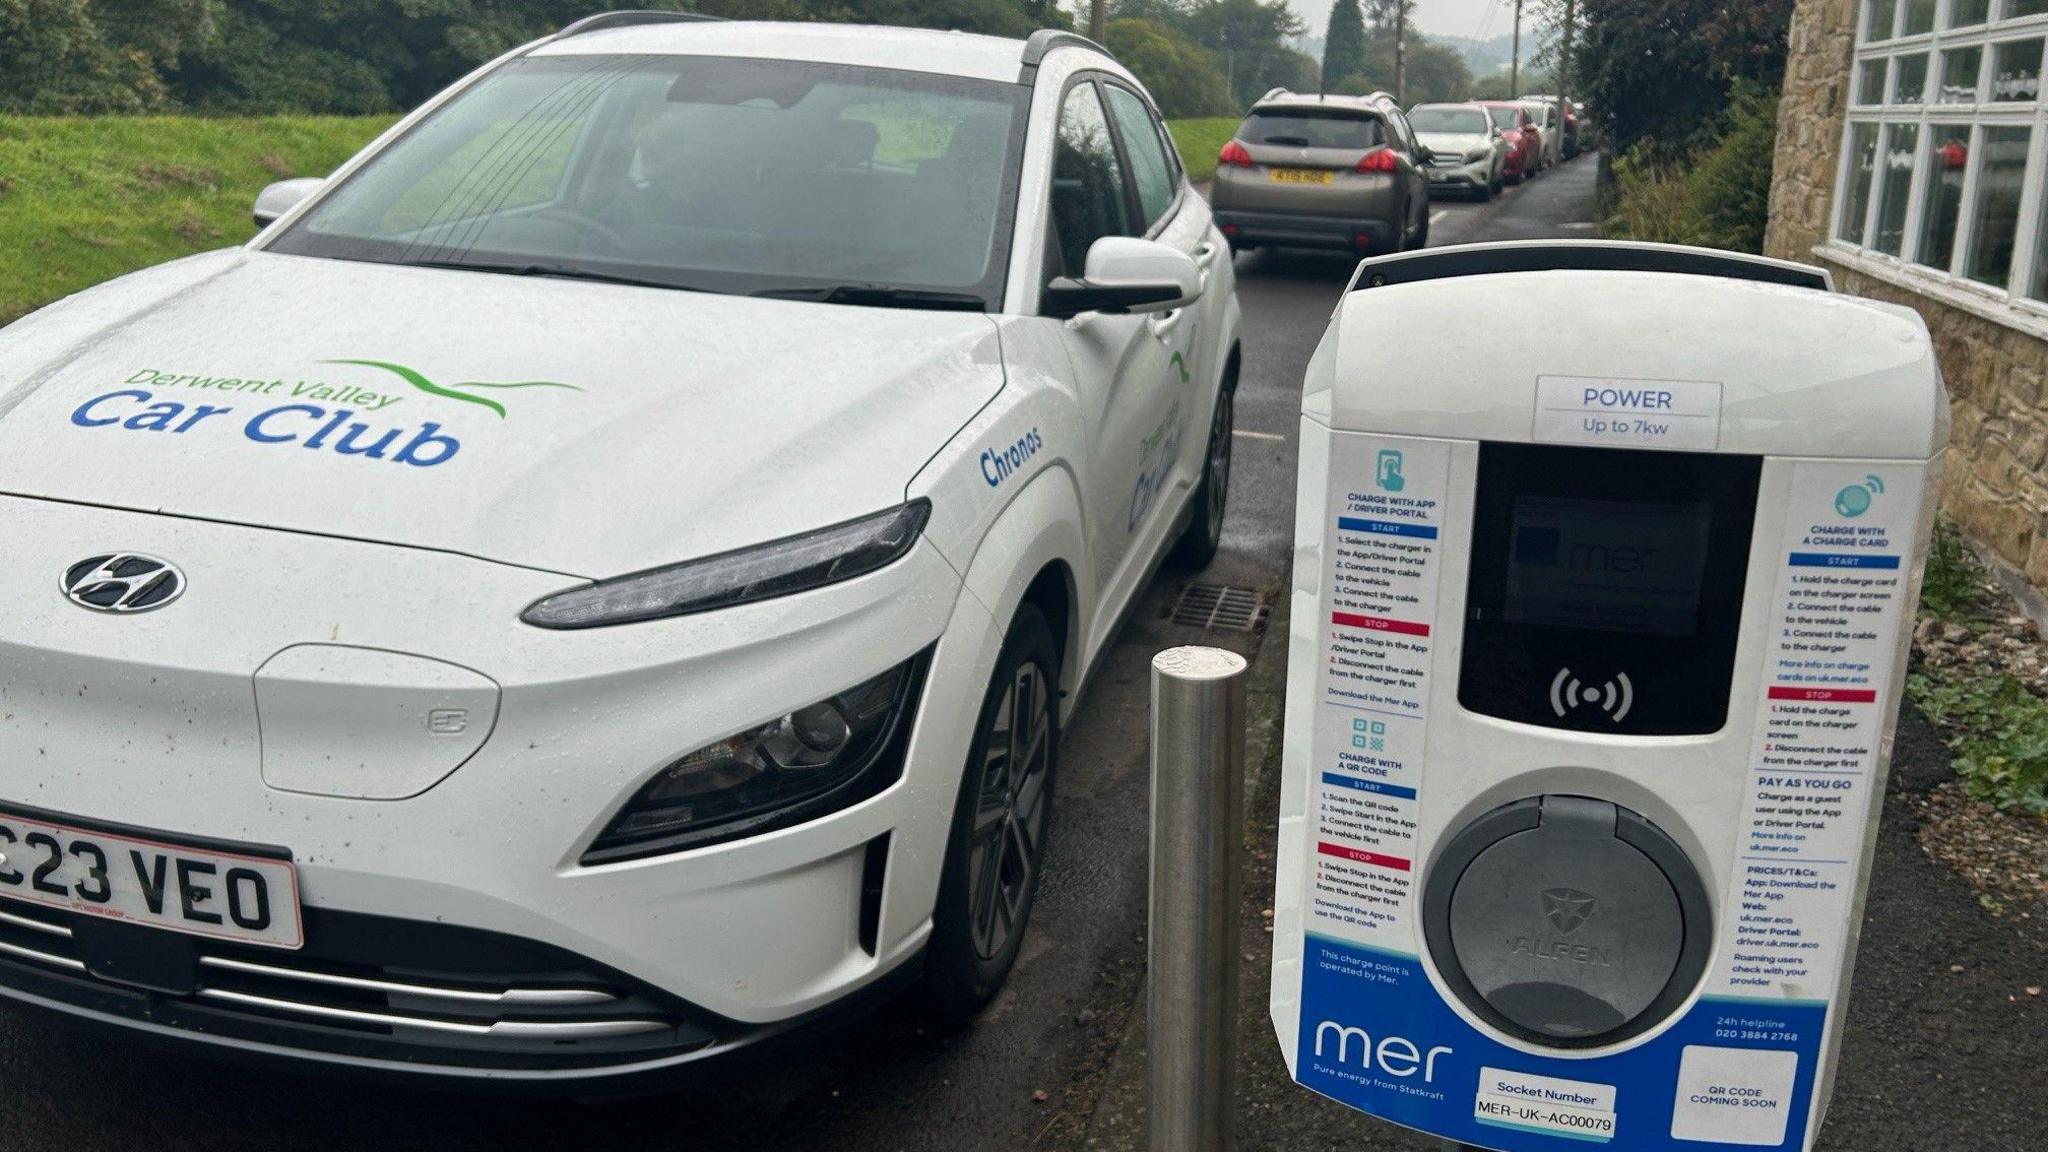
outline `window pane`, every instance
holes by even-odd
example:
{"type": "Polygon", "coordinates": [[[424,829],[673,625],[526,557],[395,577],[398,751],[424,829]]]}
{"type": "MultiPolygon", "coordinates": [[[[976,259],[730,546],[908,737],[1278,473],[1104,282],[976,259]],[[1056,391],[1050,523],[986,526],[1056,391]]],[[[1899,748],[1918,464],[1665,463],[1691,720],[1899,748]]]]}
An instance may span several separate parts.
{"type": "Polygon", "coordinates": [[[1888,129],[1884,154],[1884,169],[1880,187],[1877,229],[1872,246],[1885,254],[1898,256],[1901,252],[1918,138],[1918,125],[1894,125],[1888,129]]]}
{"type": "Polygon", "coordinates": [[[1935,128],[1923,185],[1923,223],[1916,262],[1944,271],[1950,268],[1968,158],[1971,130],[1968,125],[1946,125],[1935,128]]]}
{"type": "Polygon", "coordinates": [[[1062,110],[1055,147],[1053,179],[1053,207],[1054,221],[1066,273],[1077,276],[1085,269],[1088,250],[1097,238],[1134,234],[1127,218],[1124,178],[1110,137],[1109,127],[1093,84],[1082,83],[1070,91],[1062,110]]]}
{"type": "Polygon", "coordinates": [[[1875,105],[1884,103],[1889,60],[1885,57],[1862,62],[1858,75],[1856,103],[1860,105],[1875,105]]]}
{"type": "Polygon", "coordinates": [[[1906,0],[1900,31],[1900,35],[1914,35],[1929,32],[1933,29],[1936,4],[1934,0],[1906,0]]]}
{"type": "Polygon", "coordinates": [[[1995,47],[1993,70],[1992,101],[2034,101],[2039,94],[2043,39],[2037,38],[2000,44],[1995,47]]]}
{"type": "Polygon", "coordinates": [[[1877,124],[1860,123],[1853,126],[1850,144],[1850,178],[1849,195],[1842,201],[1838,229],[1838,237],[1852,244],[1861,245],[1874,172],[1877,138],[1877,124]]]}
{"type": "Polygon", "coordinates": [[[1165,212],[1174,195],[1171,172],[1157,127],[1143,101],[1127,89],[1110,85],[1106,90],[1112,115],[1118,126],[1131,167],[1146,225],[1157,222],[1165,212]]]}
{"type": "Polygon", "coordinates": [[[1952,0],[1948,26],[1952,28],[1978,25],[1985,22],[1989,14],[1990,0],[1952,0]]]}
{"type": "Polygon", "coordinates": [[[2004,14],[2009,18],[2038,15],[2048,11],[2048,0],[2008,0],[2008,5],[2004,14]]]}
{"type": "Polygon", "coordinates": [[[1928,70],[1928,56],[1925,52],[1897,58],[1894,74],[1894,88],[1893,103],[1906,104],[1917,104],[1923,102],[1928,70]]]}
{"type": "Polygon", "coordinates": [[[1982,51],[1980,47],[1951,50],[1943,53],[1941,87],[1937,95],[1937,103],[1970,103],[1976,101],[1982,51]]]}
{"type": "Polygon", "coordinates": [[[1866,0],[1865,39],[1869,41],[1879,41],[1891,38],[1895,6],[1894,0],[1866,0]]]}
{"type": "Polygon", "coordinates": [[[2011,265],[2030,134],[2030,128],[2004,126],[1983,128],[1978,175],[1974,198],[1975,218],[1964,273],[1972,279],[2001,288],[2006,287],[2011,265]]]}

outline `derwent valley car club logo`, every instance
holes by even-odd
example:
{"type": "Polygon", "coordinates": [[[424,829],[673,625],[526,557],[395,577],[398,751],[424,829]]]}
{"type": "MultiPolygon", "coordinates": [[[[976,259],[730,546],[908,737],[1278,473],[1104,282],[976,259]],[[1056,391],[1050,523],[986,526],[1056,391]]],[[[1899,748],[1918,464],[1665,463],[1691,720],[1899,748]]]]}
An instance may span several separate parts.
{"type": "Polygon", "coordinates": [[[439,422],[427,419],[411,425],[381,421],[376,414],[408,398],[400,384],[419,394],[488,410],[502,420],[508,416],[504,394],[527,389],[582,391],[577,385],[550,381],[436,383],[418,370],[393,362],[364,359],[323,360],[324,365],[377,371],[382,388],[305,379],[289,380],[184,374],[144,368],[122,381],[128,387],[96,396],[79,405],[69,416],[74,426],[179,435],[235,426],[247,441],[331,451],[335,454],[426,467],[441,465],[457,456],[462,443],[439,422]],[[246,412],[241,405],[166,398],[171,391],[195,391],[276,401],[246,412]]]}

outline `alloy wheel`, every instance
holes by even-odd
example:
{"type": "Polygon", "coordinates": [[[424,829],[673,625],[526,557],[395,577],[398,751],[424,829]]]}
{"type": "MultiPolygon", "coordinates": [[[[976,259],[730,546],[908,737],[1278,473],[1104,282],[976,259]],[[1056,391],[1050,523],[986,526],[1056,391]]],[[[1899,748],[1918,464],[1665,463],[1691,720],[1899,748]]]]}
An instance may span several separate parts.
{"type": "Polygon", "coordinates": [[[976,950],[983,959],[994,958],[1006,948],[1022,923],[1032,897],[1048,808],[1046,790],[1052,747],[1051,698],[1043,671],[1035,662],[1018,666],[986,738],[979,793],[973,824],[969,874],[970,926],[976,950]]]}

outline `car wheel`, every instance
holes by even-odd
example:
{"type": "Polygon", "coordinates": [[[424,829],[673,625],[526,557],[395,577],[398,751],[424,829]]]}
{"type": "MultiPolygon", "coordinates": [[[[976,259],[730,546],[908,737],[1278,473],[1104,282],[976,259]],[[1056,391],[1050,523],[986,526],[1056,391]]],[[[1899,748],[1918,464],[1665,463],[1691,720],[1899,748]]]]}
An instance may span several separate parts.
{"type": "Polygon", "coordinates": [[[1202,570],[1212,561],[1218,549],[1226,512],[1234,441],[1234,393],[1237,373],[1233,367],[1223,381],[1216,403],[1201,477],[1191,498],[1189,521],[1173,548],[1172,559],[1177,566],[1190,570],[1202,570]]]}
{"type": "Polygon", "coordinates": [[[999,656],[977,722],[944,863],[924,973],[929,1011],[943,1028],[963,1027],[999,990],[1015,964],[1036,897],[1050,823],[1058,752],[1059,648],[1044,615],[1028,603],[1017,611],[999,656]]]}
{"type": "Polygon", "coordinates": [[[1427,247],[1430,233],[1430,213],[1426,204],[1414,239],[1413,247],[1419,249],[1427,247]]]}

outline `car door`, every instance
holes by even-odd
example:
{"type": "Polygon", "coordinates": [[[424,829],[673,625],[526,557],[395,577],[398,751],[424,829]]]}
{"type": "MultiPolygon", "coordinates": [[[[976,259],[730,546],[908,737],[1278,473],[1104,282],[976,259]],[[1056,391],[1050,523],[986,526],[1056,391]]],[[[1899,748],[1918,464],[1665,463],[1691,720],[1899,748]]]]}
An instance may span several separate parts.
{"type": "Polygon", "coordinates": [[[1428,203],[1427,150],[1422,147],[1406,117],[1398,108],[1390,106],[1382,110],[1388,123],[1394,149],[1405,163],[1400,166],[1405,178],[1404,217],[1406,232],[1402,242],[1405,248],[1407,237],[1419,235],[1429,212],[1428,203]]]}
{"type": "Polygon", "coordinates": [[[1179,504],[1178,494],[1198,482],[1211,420],[1220,349],[1217,335],[1225,324],[1225,301],[1230,287],[1227,247],[1214,227],[1210,206],[1188,183],[1163,122],[1148,100],[1124,85],[1105,81],[1102,88],[1129,165],[1147,237],[1181,250],[1195,262],[1200,274],[1201,297],[1182,309],[1159,317],[1154,329],[1166,340],[1170,355],[1182,357],[1182,371],[1172,377],[1180,393],[1173,400],[1181,415],[1180,449],[1164,492],[1153,499],[1154,511],[1179,504]]]}
{"type": "MultiPolygon", "coordinates": [[[[1063,323],[1061,334],[1093,437],[1083,489],[1095,578],[1104,610],[1114,615],[1128,599],[1149,561],[1148,537],[1158,537],[1162,497],[1180,450],[1191,370],[1187,364],[1188,308],[1140,316],[1088,312],[1063,323]]],[[[1047,278],[1084,275],[1088,247],[1105,236],[1144,236],[1149,232],[1124,147],[1113,128],[1098,80],[1085,74],[1073,81],[1063,95],[1054,148],[1047,278]]]]}

